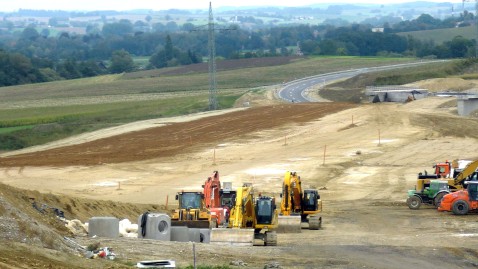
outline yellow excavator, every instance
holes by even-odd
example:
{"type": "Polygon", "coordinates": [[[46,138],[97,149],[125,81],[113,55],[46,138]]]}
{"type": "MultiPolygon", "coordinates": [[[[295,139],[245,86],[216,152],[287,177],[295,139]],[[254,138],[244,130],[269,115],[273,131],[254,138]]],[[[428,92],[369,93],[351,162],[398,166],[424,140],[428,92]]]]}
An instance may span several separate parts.
{"type": "Polygon", "coordinates": [[[294,172],[286,171],[282,188],[281,199],[281,211],[279,217],[279,225],[278,232],[286,232],[290,233],[295,232],[300,232],[303,224],[308,224],[308,228],[311,230],[317,230],[321,228],[322,220],[320,214],[322,211],[322,202],[319,194],[316,189],[302,189],[302,183],[300,177],[294,172]]]}
{"type": "Polygon", "coordinates": [[[277,241],[276,230],[278,226],[278,211],[275,204],[275,198],[260,195],[255,199],[252,185],[248,184],[244,184],[244,186],[237,189],[235,198],[230,212],[228,228],[213,228],[211,232],[211,243],[222,243],[234,245],[258,245],[273,246],[277,245],[277,241]]]}

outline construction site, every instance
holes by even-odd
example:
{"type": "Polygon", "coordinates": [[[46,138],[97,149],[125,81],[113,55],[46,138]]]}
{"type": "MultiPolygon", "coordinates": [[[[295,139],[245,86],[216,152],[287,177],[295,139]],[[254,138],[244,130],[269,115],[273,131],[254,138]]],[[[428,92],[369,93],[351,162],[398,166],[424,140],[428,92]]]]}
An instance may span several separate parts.
{"type": "Polygon", "coordinates": [[[85,134],[60,141],[0,155],[0,213],[1,249],[0,268],[129,268],[137,266],[140,261],[173,261],[177,267],[199,266],[219,266],[257,268],[403,268],[407,266],[426,268],[476,268],[478,264],[478,221],[476,213],[460,215],[436,209],[435,202],[422,195],[419,210],[411,210],[407,204],[409,190],[414,189],[411,195],[418,193],[417,184],[418,173],[433,174],[437,163],[454,160],[478,160],[478,121],[472,116],[458,116],[456,97],[428,97],[410,102],[353,104],[329,102],[290,104],[275,99],[271,93],[247,99],[251,107],[241,108],[242,100],[238,100],[238,108],[178,117],[144,121],[85,134]],[[64,228],[64,223],[50,214],[43,214],[31,204],[33,200],[61,210],[65,219],[98,223],[94,234],[85,229],[83,233],[75,233],[64,228]],[[161,220],[173,226],[205,229],[210,242],[205,242],[203,233],[196,233],[198,240],[187,238],[170,240],[188,232],[171,232],[167,238],[161,237],[161,220]],[[96,244],[114,250],[115,259],[86,259],[78,250],[79,246],[90,246],[96,244]],[[128,219],[139,226],[138,236],[131,237],[108,234],[117,220],[128,219]],[[196,213],[195,205],[182,205],[190,194],[205,203],[196,213]],[[151,227],[141,224],[146,211],[155,222],[151,227]],[[244,244],[233,244],[231,238],[244,238],[248,238],[244,244]],[[205,205],[212,197],[225,199],[216,204],[205,205]],[[281,231],[281,222],[291,226],[291,230],[281,231]],[[220,176],[220,183],[210,181],[220,176]],[[298,185],[302,196],[296,195],[298,185]],[[231,189],[235,196],[228,196],[231,189]]]}

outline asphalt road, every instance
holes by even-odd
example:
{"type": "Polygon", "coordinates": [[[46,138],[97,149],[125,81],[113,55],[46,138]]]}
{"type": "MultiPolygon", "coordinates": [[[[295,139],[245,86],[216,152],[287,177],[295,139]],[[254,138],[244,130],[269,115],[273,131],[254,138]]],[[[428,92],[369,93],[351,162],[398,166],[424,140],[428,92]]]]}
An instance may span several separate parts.
{"type": "Polygon", "coordinates": [[[278,93],[279,98],[289,102],[299,103],[302,102],[313,102],[313,100],[308,99],[306,95],[306,91],[313,86],[320,84],[324,86],[335,81],[343,79],[347,79],[353,77],[362,73],[367,73],[401,68],[437,62],[438,61],[425,61],[427,62],[422,62],[401,64],[385,66],[365,68],[355,69],[348,70],[322,74],[315,76],[300,79],[284,84],[282,89],[278,93]]]}

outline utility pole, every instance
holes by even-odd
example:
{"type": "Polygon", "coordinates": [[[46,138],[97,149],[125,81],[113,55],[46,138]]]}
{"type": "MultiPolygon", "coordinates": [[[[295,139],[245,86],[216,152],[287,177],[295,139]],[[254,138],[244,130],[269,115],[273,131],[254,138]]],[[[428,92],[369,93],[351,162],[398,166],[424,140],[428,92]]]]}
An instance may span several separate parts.
{"type": "MultiPolygon", "coordinates": [[[[214,19],[212,9],[212,4],[210,1],[209,8],[209,15],[207,27],[208,35],[208,64],[209,86],[209,110],[218,110],[217,92],[218,93],[217,89],[216,72],[216,60],[215,37],[215,31],[221,31],[236,30],[236,27],[226,28],[219,28],[215,26],[214,19]]],[[[202,25],[191,31],[205,31],[200,29],[206,25],[202,25]]]]}
{"type": "Polygon", "coordinates": [[[215,42],[215,37],[214,33],[215,31],[214,20],[212,10],[212,5],[210,1],[209,9],[208,30],[208,50],[209,58],[208,62],[209,86],[209,110],[217,110],[218,106],[217,97],[217,88],[216,75],[215,42]]]}

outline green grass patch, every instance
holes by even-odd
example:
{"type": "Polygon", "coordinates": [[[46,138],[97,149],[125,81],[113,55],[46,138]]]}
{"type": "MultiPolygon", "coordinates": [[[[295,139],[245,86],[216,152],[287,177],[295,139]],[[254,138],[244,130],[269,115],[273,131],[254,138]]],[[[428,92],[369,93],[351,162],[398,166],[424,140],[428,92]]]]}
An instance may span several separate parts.
{"type": "Polygon", "coordinates": [[[28,129],[30,129],[34,127],[34,125],[26,125],[24,126],[8,127],[4,128],[0,128],[0,135],[10,133],[17,131],[28,129]]]}

